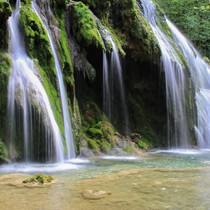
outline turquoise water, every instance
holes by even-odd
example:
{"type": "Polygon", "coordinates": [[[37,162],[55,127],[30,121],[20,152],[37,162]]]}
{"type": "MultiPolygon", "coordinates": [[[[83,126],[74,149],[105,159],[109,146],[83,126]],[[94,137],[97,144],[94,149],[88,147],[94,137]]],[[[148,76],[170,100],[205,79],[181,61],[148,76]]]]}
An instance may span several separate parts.
{"type": "Polygon", "coordinates": [[[125,209],[129,210],[148,209],[191,209],[210,209],[210,151],[184,150],[177,150],[175,151],[158,151],[146,153],[144,157],[114,157],[106,156],[98,158],[84,159],[76,159],[60,164],[13,164],[0,166],[0,210],[31,209],[42,210],[94,210],[125,209]],[[22,180],[36,173],[43,173],[52,175],[55,178],[56,182],[50,186],[43,186],[27,187],[22,184],[22,180]],[[88,190],[101,190],[109,193],[108,197],[98,200],[90,200],[84,197],[83,193],[88,190]]]}

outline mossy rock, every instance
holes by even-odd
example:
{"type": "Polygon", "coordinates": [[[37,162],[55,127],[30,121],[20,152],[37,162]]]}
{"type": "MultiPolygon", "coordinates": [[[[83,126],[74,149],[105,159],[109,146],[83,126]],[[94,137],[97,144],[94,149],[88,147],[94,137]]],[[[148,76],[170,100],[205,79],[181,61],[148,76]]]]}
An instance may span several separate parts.
{"type": "Polygon", "coordinates": [[[92,102],[88,102],[84,104],[82,108],[82,114],[84,123],[90,126],[91,125],[93,126],[94,125],[99,121],[102,119],[102,113],[100,109],[99,108],[96,103],[92,102]]]}
{"type": "Polygon", "coordinates": [[[128,146],[127,145],[124,149],[123,147],[123,152],[124,150],[127,154],[131,154],[132,152],[132,148],[128,146]]]}
{"type": "Polygon", "coordinates": [[[103,131],[102,133],[101,129],[93,128],[92,127],[90,128],[86,131],[89,136],[93,138],[100,139],[101,139],[103,135],[103,131]]]}
{"type": "Polygon", "coordinates": [[[101,151],[106,154],[110,154],[111,150],[111,145],[108,141],[107,143],[107,140],[102,140],[100,144],[101,151]]]}
{"type": "Polygon", "coordinates": [[[74,34],[78,42],[81,43],[85,44],[87,46],[92,45],[98,48],[100,48],[104,50],[106,50],[101,37],[98,30],[96,21],[93,16],[91,12],[87,6],[81,2],[73,2],[69,8],[70,15],[72,12],[72,21],[74,34]]]}
{"type": "Polygon", "coordinates": [[[23,183],[34,183],[43,184],[50,183],[55,179],[51,176],[50,176],[42,174],[36,174],[38,175],[34,175],[33,177],[28,178],[23,181],[23,183]]]}
{"type": "Polygon", "coordinates": [[[103,137],[109,141],[111,141],[112,137],[113,136],[114,136],[116,131],[113,126],[110,122],[103,120],[105,121],[99,121],[94,127],[98,129],[102,129],[101,130],[103,134],[103,137]]]}
{"type": "Polygon", "coordinates": [[[140,149],[145,149],[145,150],[149,149],[150,145],[149,141],[143,138],[138,141],[136,143],[140,149]]]}

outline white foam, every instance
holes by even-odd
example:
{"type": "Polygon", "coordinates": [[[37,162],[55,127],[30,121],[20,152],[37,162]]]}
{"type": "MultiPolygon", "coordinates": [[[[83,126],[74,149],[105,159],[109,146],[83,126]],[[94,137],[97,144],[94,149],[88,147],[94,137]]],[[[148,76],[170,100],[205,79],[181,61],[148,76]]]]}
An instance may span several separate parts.
{"type": "Polygon", "coordinates": [[[80,163],[90,163],[91,161],[87,159],[76,158],[74,159],[70,159],[65,161],[65,162],[72,163],[77,163],[75,164],[80,163]]]}
{"type": "Polygon", "coordinates": [[[56,164],[23,164],[23,163],[17,164],[2,165],[0,168],[0,173],[37,173],[35,172],[42,173],[46,172],[48,173],[64,171],[71,170],[75,170],[80,168],[83,167],[75,164],[66,163],[56,164]]]}
{"type": "Polygon", "coordinates": [[[201,154],[202,152],[201,150],[187,149],[173,149],[169,150],[158,150],[154,152],[150,152],[153,153],[157,154],[160,153],[165,153],[180,154],[184,154],[189,155],[193,154],[191,155],[197,154],[201,154]]]}
{"type": "Polygon", "coordinates": [[[139,157],[129,156],[103,156],[100,158],[104,159],[117,160],[134,160],[139,159],[139,157]]]}

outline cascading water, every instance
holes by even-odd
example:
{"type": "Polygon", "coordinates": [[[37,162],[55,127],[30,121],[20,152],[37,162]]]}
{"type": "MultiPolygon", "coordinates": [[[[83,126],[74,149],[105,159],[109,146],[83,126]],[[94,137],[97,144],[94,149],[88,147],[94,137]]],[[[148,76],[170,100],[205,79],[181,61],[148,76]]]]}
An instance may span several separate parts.
{"type": "Polygon", "coordinates": [[[177,45],[181,50],[187,62],[195,88],[196,94],[197,118],[197,126],[195,126],[195,131],[197,135],[198,145],[201,148],[210,148],[210,68],[208,64],[204,61],[202,57],[194,47],[168,19],[166,19],[168,25],[173,33],[174,39],[177,45]]]}
{"type": "Polygon", "coordinates": [[[185,107],[185,97],[186,81],[181,61],[174,48],[169,37],[164,34],[158,26],[157,22],[156,13],[156,7],[154,3],[150,0],[140,0],[141,4],[143,8],[144,16],[150,25],[156,38],[157,38],[162,55],[161,59],[164,69],[165,73],[166,93],[167,106],[168,130],[168,141],[169,147],[182,147],[186,148],[189,144],[189,135],[188,126],[185,107]]]}
{"type": "Polygon", "coordinates": [[[124,85],[122,69],[118,50],[116,45],[111,35],[107,30],[103,28],[103,33],[102,37],[106,40],[106,42],[110,43],[112,47],[111,58],[111,63],[109,67],[108,63],[107,56],[105,52],[103,54],[103,81],[104,111],[106,115],[111,121],[114,124],[118,124],[118,126],[120,122],[120,130],[127,134],[128,130],[128,115],[126,101],[124,85]]]}
{"type": "MultiPolygon", "coordinates": [[[[26,52],[18,24],[19,13],[21,5],[20,0],[17,0],[16,4],[16,8],[9,20],[9,26],[11,34],[11,56],[13,64],[8,86],[8,100],[9,142],[9,150],[11,159],[15,158],[16,149],[16,144],[15,140],[16,136],[15,131],[19,128],[16,128],[16,124],[24,124],[20,129],[23,129],[23,141],[24,139],[23,148],[24,160],[27,162],[36,160],[40,160],[38,156],[35,160],[34,154],[40,152],[34,150],[40,148],[36,145],[40,143],[43,148],[39,150],[46,150],[44,153],[45,157],[41,157],[42,161],[55,161],[59,162],[64,160],[64,152],[61,135],[52,110],[48,97],[42,84],[38,78],[37,73],[35,70],[33,62],[28,56],[26,52]],[[45,127],[44,133],[46,142],[39,142],[39,139],[33,139],[33,135],[35,132],[34,127],[38,126],[33,117],[35,114],[33,110],[35,105],[39,113],[39,117],[44,119],[45,127]],[[22,117],[19,121],[15,118],[17,109],[16,103],[18,103],[22,110],[22,117]]],[[[37,123],[41,124],[41,121],[37,123]]]]}
{"type": "Polygon", "coordinates": [[[103,108],[104,112],[108,118],[109,119],[111,119],[111,100],[110,95],[109,78],[109,69],[107,56],[105,52],[103,52],[103,108]]]}
{"type": "MultiPolygon", "coordinates": [[[[67,148],[67,157],[68,159],[77,157],[76,156],[75,151],[74,142],[70,117],[68,106],[68,103],[67,96],[63,79],[62,72],[59,61],[56,51],[54,42],[53,41],[52,35],[51,33],[48,25],[47,22],[41,13],[38,6],[35,0],[32,1],[32,6],[35,12],[39,18],[43,25],[46,30],[50,43],[51,48],[53,53],[55,64],[57,75],[60,92],[62,105],[63,117],[65,133],[65,136],[67,148]]],[[[51,13],[50,7],[48,7],[48,11],[51,13]]]]}

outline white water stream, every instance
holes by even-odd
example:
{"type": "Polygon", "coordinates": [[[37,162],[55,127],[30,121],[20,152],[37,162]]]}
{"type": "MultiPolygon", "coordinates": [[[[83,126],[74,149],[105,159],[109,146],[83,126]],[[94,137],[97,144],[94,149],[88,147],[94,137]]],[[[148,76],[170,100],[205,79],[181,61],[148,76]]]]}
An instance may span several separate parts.
{"type": "Polygon", "coordinates": [[[195,98],[197,107],[197,126],[195,126],[195,131],[197,135],[198,146],[201,148],[210,148],[210,68],[208,64],[204,61],[202,57],[199,53],[193,46],[175,26],[167,19],[166,20],[168,25],[173,33],[174,39],[177,45],[181,50],[187,62],[195,88],[195,92],[196,96],[195,98]]]}
{"type": "Polygon", "coordinates": [[[168,129],[168,147],[178,147],[187,148],[190,143],[189,140],[189,133],[187,120],[185,107],[186,87],[186,80],[184,72],[183,65],[172,44],[173,41],[167,36],[163,32],[159,27],[157,23],[156,11],[156,7],[154,3],[150,0],[140,0],[143,8],[144,16],[150,25],[156,38],[157,38],[159,45],[162,54],[161,61],[163,65],[165,73],[166,93],[167,108],[168,126],[167,131],[168,129]]]}
{"type": "Polygon", "coordinates": [[[110,43],[112,47],[111,57],[111,61],[109,66],[107,56],[105,52],[103,54],[103,101],[104,111],[106,115],[111,121],[113,124],[121,124],[120,128],[126,135],[128,132],[128,114],[126,101],[125,90],[123,75],[121,63],[119,53],[116,45],[109,31],[104,28],[103,31],[104,32],[103,36],[105,36],[106,42],[110,43]],[[115,120],[119,121],[116,123],[115,120]]]}
{"type": "Polygon", "coordinates": [[[64,160],[64,153],[61,135],[52,110],[48,97],[42,84],[39,79],[35,70],[33,61],[29,57],[26,52],[22,36],[20,32],[18,19],[21,6],[20,0],[17,0],[16,4],[16,8],[13,13],[9,20],[9,27],[11,35],[11,42],[10,53],[12,60],[13,64],[9,81],[8,88],[8,103],[9,137],[9,150],[11,159],[14,159],[16,155],[16,144],[15,137],[16,139],[15,128],[17,123],[15,117],[15,102],[19,102],[22,109],[23,115],[23,131],[24,147],[23,151],[24,155],[24,160],[27,162],[34,160],[34,142],[39,140],[37,139],[33,139],[33,128],[32,124],[34,120],[32,117],[32,111],[33,105],[39,107],[39,114],[44,118],[45,124],[45,134],[46,154],[45,161],[53,160],[59,162],[64,160]]]}
{"type": "MultiPolygon", "coordinates": [[[[74,138],[73,138],[71,122],[68,104],[67,95],[64,83],[63,78],[62,72],[58,57],[57,55],[55,46],[49,26],[46,20],[42,14],[35,0],[32,1],[32,6],[35,12],[39,18],[43,25],[46,30],[50,43],[51,48],[53,53],[57,75],[60,92],[62,105],[63,117],[65,133],[65,136],[67,148],[67,157],[68,159],[76,157],[74,143],[74,138]]],[[[48,6],[48,11],[51,11],[49,7],[48,6]]]]}

